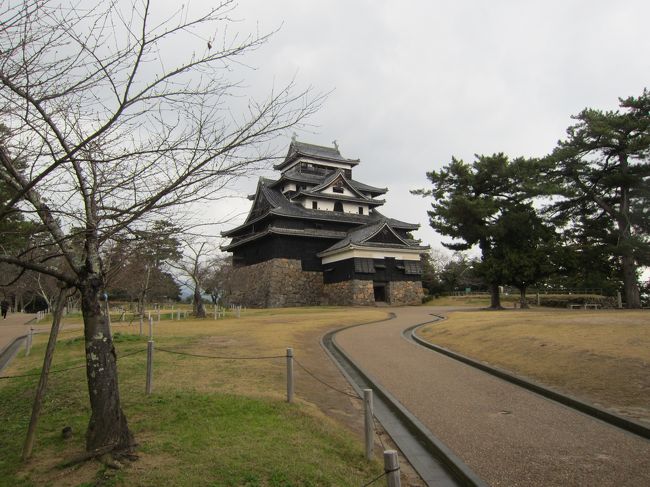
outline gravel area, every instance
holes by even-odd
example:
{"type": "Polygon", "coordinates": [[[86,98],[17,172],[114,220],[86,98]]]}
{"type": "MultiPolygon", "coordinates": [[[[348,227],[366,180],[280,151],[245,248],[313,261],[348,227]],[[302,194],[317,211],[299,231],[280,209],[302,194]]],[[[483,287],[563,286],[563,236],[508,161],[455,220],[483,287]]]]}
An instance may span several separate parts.
{"type": "Polygon", "coordinates": [[[488,483],[495,486],[633,486],[650,485],[650,442],[439,354],[409,342],[401,336],[402,330],[414,324],[430,321],[432,313],[441,313],[445,310],[428,307],[390,309],[398,316],[394,320],[352,328],[337,334],[336,341],[363,369],[393,394],[472,469],[488,483]]]}

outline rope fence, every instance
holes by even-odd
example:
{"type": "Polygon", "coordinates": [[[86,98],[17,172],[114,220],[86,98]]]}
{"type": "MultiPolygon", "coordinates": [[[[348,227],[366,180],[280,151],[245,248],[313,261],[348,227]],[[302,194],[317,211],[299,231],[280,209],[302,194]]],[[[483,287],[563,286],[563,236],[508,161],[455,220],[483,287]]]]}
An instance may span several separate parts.
{"type": "MultiPolygon", "coordinates": [[[[50,370],[48,374],[54,374],[68,371],[82,368],[86,367],[86,363],[84,358],[84,362],[80,364],[68,367],[50,370]]],[[[12,379],[28,377],[32,377],[41,376],[41,371],[36,373],[22,374],[16,375],[0,376],[0,380],[7,379],[12,379]]],[[[117,357],[117,360],[145,352],[147,349],[143,349],[134,351],[117,357]]]]}
{"type": "MultiPolygon", "coordinates": [[[[383,432],[373,410],[373,391],[369,389],[363,389],[363,397],[343,390],[329,383],[310,370],[294,356],[292,348],[287,348],[285,355],[250,356],[229,356],[194,353],[157,347],[157,351],[173,355],[204,359],[239,361],[240,360],[272,360],[285,358],[287,362],[287,402],[291,403],[293,399],[294,384],[293,367],[294,363],[308,376],[325,387],[341,395],[364,403],[365,448],[366,458],[370,461],[374,457],[373,453],[374,437],[378,438],[384,453],[384,472],[367,483],[363,484],[363,487],[369,486],[386,477],[389,487],[400,487],[399,469],[399,463],[396,450],[387,450],[382,438],[383,432]]],[[[147,352],[146,383],[145,391],[148,396],[153,392],[153,379],[154,347],[152,323],[149,319],[150,337],[146,348],[131,351],[116,357],[119,360],[147,352]]],[[[63,368],[50,370],[49,374],[56,374],[86,367],[85,359],[83,363],[63,368]]],[[[6,376],[1,376],[0,380],[4,380],[40,376],[41,372],[6,376]]]]}

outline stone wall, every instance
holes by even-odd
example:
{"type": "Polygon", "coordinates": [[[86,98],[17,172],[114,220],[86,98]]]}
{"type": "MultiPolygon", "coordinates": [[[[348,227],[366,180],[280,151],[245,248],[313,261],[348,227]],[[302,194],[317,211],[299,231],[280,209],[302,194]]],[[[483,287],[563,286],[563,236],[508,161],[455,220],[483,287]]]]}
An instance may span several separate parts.
{"type": "Polygon", "coordinates": [[[391,281],[387,287],[387,298],[390,305],[398,306],[405,305],[417,305],[422,303],[423,290],[421,281],[391,281]]]}
{"type": "Polygon", "coordinates": [[[374,298],[373,283],[371,280],[352,280],[323,285],[323,304],[330,305],[362,305],[367,306],[375,304],[374,298]]]}
{"type": "MultiPolygon", "coordinates": [[[[352,305],[371,306],[375,304],[372,280],[353,280],[327,284],[323,284],[323,272],[303,271],[300,260],[276,258],[261,263],[232,269],[231,285],[229,302],[255,308],[265,308],[328,305],[337,305],[348,306],[352,305]]],[[[392,281],[387,284],[386,291],[388,304],[397,306],[420,304],[423,295],[422,282],[404,281],[392,281]]]]}
{"type": "Polygon", "coordinates": [[[310,272],[302,270],[300,260],[275,258],[258,264],[236,268],[232,271],[230,302],[254,308],[307,306],[321,304],[321,297],[323,290],[323,280],[321,272],[310,272]]]}

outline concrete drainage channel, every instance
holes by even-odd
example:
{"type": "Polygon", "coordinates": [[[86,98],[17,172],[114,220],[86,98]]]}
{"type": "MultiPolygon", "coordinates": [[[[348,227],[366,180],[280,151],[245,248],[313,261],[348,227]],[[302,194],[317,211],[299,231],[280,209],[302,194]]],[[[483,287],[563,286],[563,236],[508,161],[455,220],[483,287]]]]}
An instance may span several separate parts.
{"type": "Polygon", "coordinates": [[[23,344],[27,337],[27,334],[16,338],[0,352],[0,372],[6,367],[17,353],[23,344]]]}
{"type": "Polygon", "coordinates": [[[443,487],[460,486],[488,486],[473,472],[394,397],[370,377],[339,348],[334,339],[335,334],[341,330],[336,330],[323,336],[321,342],[323,347],[356,391],[362,396],[362,389],[367,388],[372,389],[374,394],[374,412],[383,427],[416,471],[429,486],[443,487]]]}

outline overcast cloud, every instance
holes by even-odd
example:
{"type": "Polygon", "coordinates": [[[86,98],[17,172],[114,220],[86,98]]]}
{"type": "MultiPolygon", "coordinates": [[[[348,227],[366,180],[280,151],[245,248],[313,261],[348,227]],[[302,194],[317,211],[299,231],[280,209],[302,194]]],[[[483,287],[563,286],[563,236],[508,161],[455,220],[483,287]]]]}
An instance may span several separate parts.
{"type": "MultiPolygon", "coordinates": [[[[362,159],[354,177],[369,184],[389,187],[383,214],[422,225],[416,236],[435,247],[442,239],[427,226],[427,201],[409,194],[409,190],[426,186],[425,172],[448,164],[452,155],[471,161],[474,153],[504,152],[512,156],[538,156],[549,152],[571,122],[570,116],[586,107],[616,109],[617,98],[640,94],[650,81],[650,3],[646,0],[614,2],[608,1],[380,1],[242,0],[232,17],[243,20],[236,25],[241,29],[280,30],[267,45],[246,60],[258,69],[245,75],[253,96],[260,96],[296,76],[299,86],[311,85],[319,92],[333,91],[322,109],[311,121],[315,128],[297,134],[300,140],[329,146],[336,138],[343,156],[362,159]]],[[[240,187],[244,193],[254,192],[257,178],[252,178],[240,187]]],[[[251,202],[244,200],[227,209],[246,212],[251,202]]],[[[287,136],[284,151],[291,140],[287,136]]]]}

